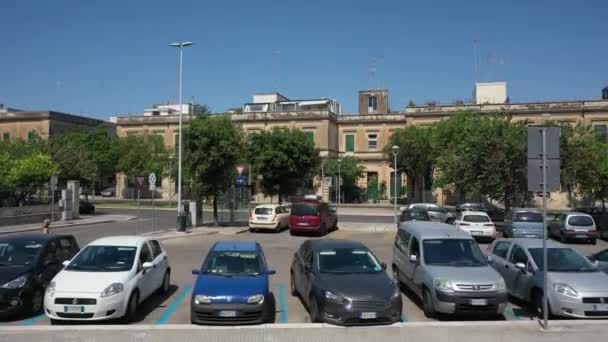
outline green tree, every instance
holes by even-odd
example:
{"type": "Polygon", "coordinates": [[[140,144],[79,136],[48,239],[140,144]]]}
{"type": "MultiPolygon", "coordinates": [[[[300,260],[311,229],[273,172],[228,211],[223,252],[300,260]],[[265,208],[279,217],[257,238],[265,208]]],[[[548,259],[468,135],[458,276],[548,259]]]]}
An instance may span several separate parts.
{"type": "Polygon", "coordinates": [[[193,192],[199,199],[203,197],[212,198],[213,202],[214,223],[218,223],[218,196],[234,184],[236,164],[243,158],[243,137],[241,129],[232,123],[228,116],[206,116],[195,118],[185,130],[184,141],[184,179],[188,179],[193,192]]]}
{"type": "Polygon", "coordinates": [[[58,172],[59,168],[49,155],[40,153],[36,153],[13,161],[7,176],[8,184],[13,187],[13,194],[19,204],[30,195],[34,193],[47,183],[52,175],[58,172]]]}
{"type": "Polygon", "coordinates": [[[255,173],[262,178],[260,182],[261,191],[268,196],[278,195],[280,203],[287,196],[295,194],[298,188],[304,185],[312,176],[319,164],[319,157],[313,141],[309,139],[305,133],[297,129],[291,129],[283,127],[275,127],[271,130],[249,135],[248,158],[255,173]]]}
{"type": "Polygon", "coordinates": [[[392,146],[399,146],[399,153],[397,157],[397,163],[398,169],[406,174],[408,178],[408,188],[412,192],[408,197],[417,201],[421,200],[422,188],[423,182],[421,177],[430,173],[433,167],[435,154],[432,145],[432,135],[433,129],[428,127],[413,126],[409,126],[403,129],[397,129],[391,136],[383,151],[386,159],[392,167],[394,163],[394,157],[392,153],[392,146]]]}
{"type": "Polygon", "coordinates": [[[122,138],[118,138],[113,141],[113,152],[116,156],[116,171],[125,173],[131,180],[135,177],[140,176],[145,176],[152,172],[159,174],[163,174],[163,172],[166,168],[168,156],[162,137],[155,135],[143,134],[145,135],[132,135],[122,138]]]}
{"type": "MultiPolygon", "coordinates": [[[[365,168],[358,159],[350,156],[341,158],[340,168],[341,184],[341,193],[343,193],[345,202],[351,202],[360,200],[360,190],[357,185],[357,181],[362,178],[365,170],[365,168]]],[[[324,162],[324,174],[327,176],[338,177],[338,164],[337,159],[330,159],[324,162]]]]}

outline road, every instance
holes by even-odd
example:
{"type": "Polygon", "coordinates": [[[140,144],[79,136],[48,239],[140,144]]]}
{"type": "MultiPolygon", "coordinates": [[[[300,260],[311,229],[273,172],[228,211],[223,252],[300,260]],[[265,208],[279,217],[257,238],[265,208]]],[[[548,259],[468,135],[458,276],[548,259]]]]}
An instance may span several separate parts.
{"type": "MultiPolygon", "coordinates": [[[[172,268],[172,288],[168,295],[162,296],[156,295],[147,300],[141,307],[139,318],[136,324],[189,324],[190,320],[189,300],[194,277],[191,273],[191,269],[200,267],[203,259],[214,242],[221,239],[252,240],[258,241],[264,249],[270,267],[276,270],[277,274],[272,276],[270,285],[277,304],[275,322],[280,323],[302,323],[309,322],[308,314],[299,299],[289,294],[289,274],[292,257],[299,246],[308,237],[293,237],[286,231],[277,234],[271,233],[244,233],[230,236],[220,235],[186,235],[182,237],[162,241],[163,247],[167,250],[172,268]]],[[[352,239],[364,242],[381,260],[390,264],[394,236],[394,232],[373,233],[350,231],[336,231],[322,238],[352,239]]],[[[74,234],[82,246],[93,239],[101,236],[133,233],[133,221],[125,223],[97,225],[68,228],[60,232],[74,234]]],[[[534,318],[523,304],[513,300],[509,305],[503,317],[464,317],[457,320],[528,320],[534,318]]],[[[403,322],[419,322],[430,321],[424,316],[419,300],[409,294],[403,293],[403,322]]],[[[47,325],[50,321],[44,316],[0,323],[11,325],[47,325]]],[[[608,248],[608,243],[600,240],[596,246],[576,244],[572,246],[587,255],[604,248],[608,248]]],[[[150,230],[149,221],[142,221],[140,230],[150,230]]],[[[481,244],[481,249],[485,251],[488,246],[481,244]]]]}

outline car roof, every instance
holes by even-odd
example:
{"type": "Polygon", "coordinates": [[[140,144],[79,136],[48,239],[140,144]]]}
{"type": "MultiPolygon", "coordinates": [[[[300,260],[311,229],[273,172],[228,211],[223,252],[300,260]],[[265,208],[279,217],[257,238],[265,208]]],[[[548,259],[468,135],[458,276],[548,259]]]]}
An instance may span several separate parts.
{"type": "Polygon", "coordinates": [[[44,243],[57,238],[66,237],[70,237],[69,235],[65,235],[43,234],[20,234],[17,235],[5,237],[0,238],[0,241],[35,241],[40,243],[44,243]]]}
{"type": "MultiPolygon", "coordinates": [[[[520,246],[526,248],[543,248],[543,239],[519,238],[515,238],[513,239],[504,239],[498,240],[498,242],[505,241],[516,243],[520,246]]],[[[556,242],[551,240],[547,240],[547,247],[550,248],[570,248],[570,247],[559,244],[556,242]]]]}
{"type": "Polygon", "coordinates": [[[475,215],[486,216],[487,218],[488,214],[486,212],[478,211],[470,210],[472,211],[467,211],[463,213],[465,216],[470,215],[475,215]]]}
{"type": "Polygon", "coordinates": [[[579,212],[564,212],[566,213],[562,213],[568,216],[589,216],[590,218],[590,215],[585,213],[579,212]]]}
{"type": "Polygon", "coordinates": [[[260,205],[256,205],[255,208],[273,208],[273,209],[277,207],[278,207],[282,206],[278,204],[258,204],[260,205]]]}
{"type": "Polygon", "coordinates": [[[316,240],[311,240],[310,245],[313,250],[318,251],[323,249],[342,248],[359,248],[368,249],[363,243],[357,241],[341,239],[318,239],[316,240]]]}
{"type": "Polygon", "coordinates": [[[435,222],[413,221],[408,221],[400,223],[399,228],[405,230],[418,237],[426,239],[443,238],[473,239],[470,234],[451,225],[435,222]]]}
{"type": "Polygon", "coordinates": [[[216,242],[212,248],[213,251],[243,251],[252,252],[257,250],[257,241],[227,240],[223,240],[225,241],[220,241],[216,242]]]}
{"type": "Polygon", "coordinates": [[[125,235],[127,236],[112,236],[100,238],[88,244],[90,245],[99,246],[118,246],[133,247],[137,247],[140,243],[150,240],[146,237],[136,236],[131,236],[125,235]]]}
{"type": "Polygon", "coordinates": [[[528,212],[541,213],[542,211],[541,209],[535,208],[513,208],[511,209],[513,213],[524,212],[528,212]]]}
{"type": "Polygon", "coordinates": [[[409,207],[414,206],[423,206],[421,205],[427,206],[440,207],[436,204],[432,203],[413,203],[409,205],[409,207]]]}
{"type": "Polygon", "coordinates": [[[315,200],[302,200],[294,202],[293,201],[293,205],[301,204],[304,205],[308,205],[317,206],[322,204],[323,202],[315,200]]]}

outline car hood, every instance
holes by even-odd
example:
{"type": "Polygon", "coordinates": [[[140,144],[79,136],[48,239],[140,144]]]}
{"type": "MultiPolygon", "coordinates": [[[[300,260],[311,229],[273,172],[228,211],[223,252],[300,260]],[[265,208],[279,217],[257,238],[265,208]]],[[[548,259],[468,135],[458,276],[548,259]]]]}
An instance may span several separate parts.
{"type": "Polygon", "coordinates": [[[541,222],[512,222],[512,225],[513,229],[530,230],[538,231],[537,230],[543,231],[543,223],[541,222]]]}
{"type": "Polygon", "coordinates": [[[395,283],[387,276],[385,272],[378,272],[376,273],[344,274],[330,274],[324,273],[319,276],[320,286],[321,288],[352,299],[364,299],[366,298],[387,299],[391,297],[395,290],[395,283]]]}
{"type": "Polygon", "coordinates": [[[0,267],[0,286],[24,274],[31,272],[33,266],[7,266],[3,267],[0,267]]]}
{"type": "Polygon", "coordinates": [[[238,276],[230,277],[207,275],[202,274],[197,277],[193,290],[193,295],[201,294],[213,297],[220,297],[229,296],[234,298],[245,297],[257,294],[268,294],[268,275],[252,276],[238,276]]]}
{"type": "Polygon", "coordinates": [[[492,268],[490,266],[474,267],[461,267],[439,266],[427,266],[426,267],[429,274],[433,279],[439,279],[452,281],[457,284],[494,284],[498,282],[501,276],[492,268]]]}
{"type": "Polygon", "coordinates": [[[110,285],[114,283],[125,283],[129,277],[129,272],[94,272],[74,271],[62,270],[57,274],[53,280],[55,283],[55,292],[70,292],[93,293],[99,294],[105,290],[110,285]]]}
{"type": "Polygon", "coordinates": [[[598,272],[549,272],[549,281],[553,284],[559,282],[564,283],[575,289],[576,291],[583,292],[608,292],[608,275],[605,273],[600,271],[598,272]]]}

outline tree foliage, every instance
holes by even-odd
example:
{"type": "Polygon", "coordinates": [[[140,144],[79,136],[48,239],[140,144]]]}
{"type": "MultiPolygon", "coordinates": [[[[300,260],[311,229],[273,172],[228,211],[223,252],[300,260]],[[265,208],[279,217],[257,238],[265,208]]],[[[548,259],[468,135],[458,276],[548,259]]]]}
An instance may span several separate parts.
{"type": "Polygon", "coordinates": [[[276,127],[271,130],[250,135],[247,150],[248,159],[252,165],[254,172],[261,177],[260,186],[262,192],[268,196],[278,195],[280,202],[285,196],[294,195],[299,187],[303,186],[311,177],[319,163],[318,151],[315,149],[314,142],[307,137],[305,133],[297,129],[291,129],[283,127],[276,127]]]}
{"type": "Polygon", "coordinates": [[[138,176],[145,176],[152,172],[162,174],[166,168],[168,156],[162,137],[155,135],[143,134],[145,135],[130,135],[122,138],[118,138],[113,141],[113,147],[116,158],[116,171],[124,173],[132,179],[138,176]]]}
{"type": "Polygon", "coordinates": [[[340,167],[338,171],[338,159],[330,159],[324,162],[323,168],[326,176],[338,177],[339,173],[341,178],[340,190],[344,195],[344,200],[347,202],[358,200],[359,195],[359,189],[357,185],[358,179],[362,178],[364,174],[365,168],[358,159],[350,156],[341,158],[340,167]]]}

